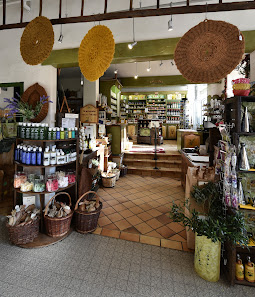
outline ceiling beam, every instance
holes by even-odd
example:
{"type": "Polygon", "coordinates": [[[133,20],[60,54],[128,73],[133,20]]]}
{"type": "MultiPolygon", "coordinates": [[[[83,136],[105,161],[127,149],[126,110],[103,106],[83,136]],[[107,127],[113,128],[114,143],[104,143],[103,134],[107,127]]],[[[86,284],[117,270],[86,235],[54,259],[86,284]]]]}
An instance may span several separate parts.
{"type": "MultiPolygon", "coordinates": [[[[202,5],[191,5],[171,7],[166,8],[146,9],[140,9],[132,10],[132,3],[130,0],[130,9],[126,11],[119,11],[93,15],[72,17],[53,19],[51,21],[53,25],[58,24],[68,24],[75,23],[90,22],[112,20],[130,18],[148,17],[168,15],[187,14],[201,13],[210,12],[231,11],[242,10],[248,10],[255,9],[255,1],[247,1],[235,2],[221,3],[202,5]]],[[[17,28],[21,28],[25,27],[28,23],[24,21],[23,23],[9,24],[4,24],[0,26],[0,30],[12,29],[17,28]]],[[[40,14],[42,9],[42,1],[40,0],[40,14]]]]}
{"type": "MultiPolygon", "coordinates": [[[[136,62],[155,61],[166,60],[170,60],[174,58],[174,52],[177,44],[180,39],[179,37],[177,38],[161,39],[155,40],[139,41],[135,47],[132,50],[128,49],[128,43],[120,43],[115,45],[115,51],[114,58],[111,64],[131,63],[136,62]]],[[[78,48],[72,48],[74,49],[54,50],[52,51],[48,59],[47,58],[41,65],[51,65],[57,68],[74,67],[78,66],[78,48]]],[[[242,33],[245,38],[245,53],[252,53],[255,49],[255,31],[243,31],[242,33]]]]}

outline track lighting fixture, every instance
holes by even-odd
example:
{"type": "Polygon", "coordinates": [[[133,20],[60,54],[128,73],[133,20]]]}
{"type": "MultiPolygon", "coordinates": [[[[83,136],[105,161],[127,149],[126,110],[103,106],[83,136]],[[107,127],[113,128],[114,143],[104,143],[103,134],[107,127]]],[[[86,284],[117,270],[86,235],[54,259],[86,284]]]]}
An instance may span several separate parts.
{"type": "Polygon", "coordinates": [[[147,69],[147,71],[148,73],[151,69],[150,65],[150,61],[149,60],[149,65],[147,69]]]}
{"type": "Polygon", "coordinates": [[[162,59],[159,65],[161,67],[163,64],[162,59]]]}
{"type": "Polygon", "coordinates": [[[174,62],[172,61],[171,60],[171,65],[174,66],[174,62]]]}
{"type": "Polygon", "coordinates": [[[81,75],[81,83],[82,87],[84,83],[84,79],[82,73],[81,75]]]}
{"type": "MultiPolygon", "coordinates": [[[[172,16],[171,14],[170,19],[168,22],[168,31],[172,31],[173,29],[172,20],[172,16]]],[[[170,7],[172,7],[172,1],[170,4],[170,7]]]]}
{"type": "Polygon", "coordinates": [[[128,44],[128,48],[130,49],[134,49],[133,48],[137,43],[135,40],[135,32],[134,21],[134,17],[133,19],[133,43],[128,44]]]}
{"type": "Polygon", "coordinates": [[[61,26],[60,35],[58,41],[60,43],[62,43],[63,39],[64,35],[63,37],[62,30],[62,23],[61,26]]]}
{"type": "Polygon", "coordinates": [[[134,77],[136,80],[138,78],[137,69],[137,62],[135,62],[136,66],[136,73],[134,77]]]}
{"type": "Polygon", "coordinates": [[[134,78],[137,79],[138,77],[138,75],[135,75],[134,78]]]}
{"type": "Polygon", "coordinates": [[[117,74],[118,72],[118,70],[116,68],[114,71],[114,74],[117,74]]]}

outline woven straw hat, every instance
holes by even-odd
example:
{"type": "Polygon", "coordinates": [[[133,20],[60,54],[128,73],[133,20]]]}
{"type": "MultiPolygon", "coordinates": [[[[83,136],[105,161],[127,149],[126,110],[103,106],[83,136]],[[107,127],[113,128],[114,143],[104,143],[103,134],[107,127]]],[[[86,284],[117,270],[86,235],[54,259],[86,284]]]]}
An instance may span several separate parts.
{"type": "Polygon", "coordinates": [[[115,44],[112,32],[108,27],[102,25],[98,25],[91,28],[83,39],[80,45],[78,56],[79,64],[81,71],[86,79],[90,81],[95,81],[103,75],[110,65],[114,55],[115,49],[115,44]]]}
{"type": "Polygon", "coordinates": [[[20,42],[20,49],[21,55],[23,59],[27,64],[32,65],[36,65],[42,63],[50,54],[52,50],[54,42],[54,33],[52,25],[49,19],[43,16],[39,16],[32,20],[26,27],[22,35],[20,42]]]}
{"type": "Polygon", "coordinates": [[[240,62],[244,53],[245,45],[244,38],[237,27],[229,23],[221,21],[205,20],[189,30],[179,41],[175,50],[175,57],[174,59],[177,67],[184,77],[191,82],[200,83],[213,83],[219,81],[232,71],[240,62]]]}

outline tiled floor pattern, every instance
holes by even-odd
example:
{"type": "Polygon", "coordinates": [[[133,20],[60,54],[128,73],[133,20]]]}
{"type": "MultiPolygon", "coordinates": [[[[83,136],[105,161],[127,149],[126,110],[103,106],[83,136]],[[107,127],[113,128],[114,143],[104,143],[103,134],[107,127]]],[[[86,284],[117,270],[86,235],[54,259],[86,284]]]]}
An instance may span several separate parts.
{"type": "Polygon", "coordinates": [[[172,202],[179,203],[184,202],[184,191],[181,186],[180,181],[169,178],[156,178],[146,176],[142,177],[128,174],[128,175],[119,179],[114,188],[102,188],[97,191],[103,202],[103,209],[98,222],[99,227],[94,233],[112,237],[159,246],[188,251],[186,240],[186,232],[183,225],[172,221],[169,217],[169,213],[172,202]]]}
{"type": "Polygon", "coordinates": [[[48,247],[36,249],[23,249],[9,244],[5,231],[4,220],[0,220],[0,297],[7,297],[102,297],[230,297],[246,297],[254,296],[254,288],[242,286],[229,287],[223,279],[216,283],[206,282],[195,274],[193,267],[193,254],[149,245],[90,234],[84,235],[74,232],[64,240],[48,247]]]}

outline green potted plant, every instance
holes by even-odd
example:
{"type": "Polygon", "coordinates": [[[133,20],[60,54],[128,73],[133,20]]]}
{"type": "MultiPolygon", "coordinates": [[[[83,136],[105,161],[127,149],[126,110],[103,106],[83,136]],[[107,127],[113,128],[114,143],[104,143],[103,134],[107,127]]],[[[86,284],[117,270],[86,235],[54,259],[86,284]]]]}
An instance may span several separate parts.
{"type": "Polygon", "coordinates": [[[173,204],[170,214],[172,219],[176,222],[182,222],[187,227],[194,231],[196,235],[195,242],[195,256],[194,261],[195,271],[203,278],[209,281],[218,281],[220,276],[220,266],[221,244],[226,241],[236,244],[247,246],[248,242],[248,238],[246,234],[244,218],[241,212],[235,211],[226,215],[226,207],[223,200],[223,195],[218,183],[210,182],[202,186],[194,186],[190,196],[198,203],[202,203],[207,211],[207,214],[202,215],[194,209],[190,209],[186,200],[183,205],[173,204]],[[185,208],[189,208],[190,215],[185,215],[185,208]]]}

